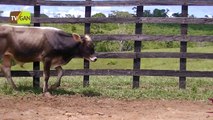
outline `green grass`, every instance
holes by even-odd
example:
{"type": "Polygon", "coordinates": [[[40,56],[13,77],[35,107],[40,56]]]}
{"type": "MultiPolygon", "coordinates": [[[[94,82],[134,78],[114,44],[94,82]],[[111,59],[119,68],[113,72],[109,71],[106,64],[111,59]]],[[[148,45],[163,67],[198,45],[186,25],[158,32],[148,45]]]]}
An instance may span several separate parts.
{"type": "MultiPolygon", "coordinates": [[[[178,77],[141,77],[139,89],[132,89],[132,77],[122,76],[90,76],[90,86],[86,88],[82,87],[82,78],[83,77],[79,76],[71,77],[62,77],[62,84],[60,88],[51,92],[56,95],[70,95],[79,94],[85,96],[94,96],[109,97],[119,99],[174,99],[197,100],[207,100],[207,98],[213,97],[213,78],[187,78],[187,86],[186,90],[180,90],[178,86],[178,77]]],[[[5,78],[0,78],[0,95],[22,95],[33,94],[37,95],[42,93],[42,89],[32,89],[32,78],[22,77],[24,78],[13,78],[18,86],[18,91],[13,91],[7,83],[5,78]]],[[[179,59],[173,59],[161,58],[155,59],[145,58],[147,59],[142,59],[141,68],[146,69],[158,69],[179,70],[179,59]]],[[[98,61],[90,65],[92,69],[132,69],[133,59],[99,59],[98,61]]],[[[187,70],[198,70],[213,71],[213,61],[200,59],[201,60],[193,59],[187,59],[187,70]]],[[[63,67],[66,69],[79,69],[83,68],[83,59],[74,59],[67,65],[63,67]]],[[[187,50],[190,52],[206,52],[210,53],[213,51],[213,47],[209,46],[210,47],[190,48],[187,50]]],[[[170,49],[162,49],[144,50],[142,51],[157,52],[176,52],[180,49],[172,48],[170,49]]],[[[26,70],[31,70],[32,64],[26,64],[25,67],[26,70]]],[[[52,85],[56,78],[51,76],[50,83],[52,85]]],[[[13,67],[13,70],[17,70],[22,69],[17,65],[13,67]]],[[[41,83],[42,86],[42,80],[41,83]]]]}
{"type": "MultiPolygon", "coordinates": [[[[135,24],[117,24],[108,23],[104,24],[91,24],[91,33],[94,34],[134,34],[135,30],[135,24]],[[99,28],[97,28],[101,30],[101,33],[98,33],[97,30],[96,26],[99,26],[99,28]]],[[[180,25],[176,24],[143,24],[143,33],[149,35],[180,35],[180,25]]],[[[42,26],[49,26],[58,28],[70,33],[75,32],[73,33],[84,34],[84,24],[65,24],[67,23],[61,24],[53,24],[49,23],[51,24],[42,24],[42,26]]],[[[188,30],[188,34],[191,35],[213,35],[213,25],[189,25],[188,30]]]]}
{"type": "MultiPolygon", "coordinates": [[[[91,76],[90,83],[90,87],[84,88],[82,86],[82,77],[79,76],[75,77],[62,77],[62,84],[60,88],[51,92],[56,95],[71,95],[78,94],[86,96],[94,96],[109,97],[119,99],[175,99],[198,100],[205,100],[210,97],[213,97],[213,78],[187,78],[187,86],[186,90],[180,90],[178,87],[178,77],[141,77],[139,89],[132,89],[132,77],[118,76],[107,76],[103,77],[99,76],[91,76]]],[[[27,78],[24,77],[20,78],[13,78],[18,87],[18,91],[14,91],[8,85],[5,78],[0,78],[0,95],[22,95],[33,94],[38,95],[42,93],[42,89],[34,89],[32,86],[32,78],[27,78]]],[[[108,23],[106,24],[102,24],[98,31],[96,28],[98,24],[91,24],[91,34],[134,34],[135,30],[135,24],[114,24],[108,23]]],[[[173,59],[161,58],[153,59],[147,58],[141,60],[141,68],[146,69],[179,70],[179,59],[173,59]]],[[[143,24],[143,34],[152,35],[180,35],[180,25],[174,24],[143,24]]],[[[98,61],[90,65],[92,69],[133,69],[133,59],[98,59],[98,61]]],[[[209,60],[187,59],[187,70],[213,71],[213,60],[209,60]]],[[[150,42],[143,42],[144,47],[142,52],[180,52],[179,48],[169,48],[162,49],[158,49],[161,47],[165,47],[164,42],[160,43],[150,42]]],[[[42,26],[50,26],[54,27],[59,28],[67,32],[72,33],[84,34],[84,24],[42,24],[42,26]]],[[[188,35],[213,35],[213,25],[189,25],[188,35]]],[[[201,46],[205,46],[212,45],[212,43],[189,43],[189,46],[200,46],[200,47],[188,48],[188,52],[213,53],[213,46],[205,47],[201,46]]],[[[70,63],[63,67],[65,69],[83,69],[83,59],[73,59],[70,63]]],[[[32,70],[32,64],[25,64],[23,69],[18,65],[16,65],[11,69],[16,70],[32,70]]],[[[55,78],[51,76],[50,84],[53,84],[55,78]]],[[[178,42],[174,44],[179,47],[179,43],[178,42]]],[[[41,66],[42,69],[42,63],[41,66]]]]}
{"type": "MultiPolygon", "coordinates": [[[[83,96],[87,96],[91,97],[95,96],[102,97],[108,97],[118,99],[165,99],[169,100],[173,99],[186,100],[206,100],[211,97],[213,97],[213,93],[212,89],[213,83],[213,79],[209,79],[201,78],[197,79],[187,78],[187,86],[186,90],[180,90],[178,87],[178,79],[173,77],[141,77],[141,85],[139,89],[132,89],[132,77],[114,76],[110,76],[102,77],[92,76],[90,82],[90,87],[85,87],[87,88],[82,87],[82,77],[62,77],[62,84],[60,88],[56,90],[50,92],[54,95],[72,95],[79,94],[83,96]]],[[[0,85],[0,95],[28,95],[30,94],[37,95],[41,94],[41,89],[32,89],[32,80],[27,78],[16,78],[15,81],[19,87],[19,92],[14,91],[5,83],[0,85]]],[[[51,85],[55,78],[51,78],[50,83],[51,85]]]]}
{"type": "MultiPolygon", "coordinates": [[[[141,59],[141,68],[146,69],[152,69],[171,70],[178,70],[179,68],[179,59],[175,58],[145,58],[141,59]]],[[[94,63],[91,63],[90,65],[92,69],[132,69],[133,67],[133,60],[131,59],[98,59],[98,61],[94,63]]],[[[213,69],[213,62],[212,60],[204,59],[188,59],[187,62],[187,69],[190,70],[203,70],[212,71],[213,69]]],[[[62,67],[65,69],[82,69],[83,67],[83,60],[81,59],[73,59],[70,63],[62,67]]],[[[210,53],[213,51],[213,47],[211,46],[207,47],[202,47],[192,48],[188,48],[188,52],[210,53]]],[[[168,49],[158,49],[146,50],[142,50],[142,52],[177,52],[180,50],[177,48],[172,48],[168,49]]],[[[18,65],[13,66],[12,69],[15,70],[32,70],[32,63],[30,63],[24,65],[24,68],[22,68],[18,65]]],[[[41,70],[42,68],[42,63],[41,65],[41,70]]]]}

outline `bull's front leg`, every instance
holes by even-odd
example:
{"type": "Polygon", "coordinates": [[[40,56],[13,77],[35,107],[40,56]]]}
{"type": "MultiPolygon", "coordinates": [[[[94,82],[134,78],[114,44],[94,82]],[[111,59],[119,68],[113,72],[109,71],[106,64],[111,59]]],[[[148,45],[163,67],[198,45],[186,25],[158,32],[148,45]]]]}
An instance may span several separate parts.
{"type": "Polygon", "coordinates": [[[6,78],[8,82],[12,87],[12,88],[16,90],[17,88],[15,84],[12,79],[11,72],[11,56],[7,55],[3,56],[2,62],[2,66],[0,66],[1,68],[1,70],[6,78]]]}
{"type": "Polygon", "coordinates": [[[57,81],[48,89],[52,90],[55,89],[60,86],[61,82],[61,79],[63,75],[63,70],[61,66],[59,66],[55,68],[58,74],[57,79],[57,81]]]}
{"type": "Polygon", "coordinates": [[[45,58],[44,63],[44,70],[43,74],[44,78],[43,91],[44,94],[48,93],[49,95],[48,90],[48,82],[50,75],[50,74],[51,60],[49,58],[45,58]]]}

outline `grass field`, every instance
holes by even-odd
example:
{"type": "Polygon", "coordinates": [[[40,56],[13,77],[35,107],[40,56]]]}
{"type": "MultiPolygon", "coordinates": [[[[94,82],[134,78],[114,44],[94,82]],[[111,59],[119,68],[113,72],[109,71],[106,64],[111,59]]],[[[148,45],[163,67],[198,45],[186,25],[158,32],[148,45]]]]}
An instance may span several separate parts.
{"type": "MultiPolygon", "coordinates": [[[[140,85],[140,89],[131,89],[132,85],[132,77],[116,76],[107,76],[103,77],[99,76],[91,76],[90,83],[90,87],[86,88],[82,88],[82,79],[81,75],[76,77],[63,77],[61,86],[58,90],[52,91],[54,95],[55,94],[66,94],[70,95],[75,94],[79,94],[89,96],[96,96],[109,97],[121,99],[180,99],[201,100],[205,100],[210,97],[213,97],[213,78],[187,78],[187,86],[186,90],[180,90],[178,86],[178,77],[141,77],[140,85]]],[[[32,78],[13,78],[19,87],[19,91],[13,91],[7,84],[5,78],[0,78],[0,95],[12,95],[41,94],[41,89],[32,89],[32,78]]],[[[98,24],[91,24],[91,34],[134,34],[135,30],[135,24],[114,24],[108,23],[101,26],[97,27],[98,24]]],[[[151,59],[147,58],[141,60],[141,69],[179,70],[179,59],[171,59],[163,58],[151,59]]],[[[143,24],[143,33],[149,35],[180,35],[180,25],[174,24],[143,24]]],[[[94,63],[91,63],[90,68],[95,69],[133,69],[133,59],[98,59],[98,61],[94,63]]],[[[213,71],[213,60],[199,59],[187,59],[187,70],[213,71]]],[[[143,48],[142,52],[180,52],[179,48],[162,48],[165,46],[160,44],[155,44],[155,42],[143,42],[143,48]],[[155,48],[161,48],[159,49],[153,49],[155,48]]],[[[50,26],[58,28],[70,33],[75,32],[73,33],[84,34],[84,24],[42,24],[42,26],[50,26]]],[[[189,25],[188,34],[191,35],[213,35],[213,29],[212,25],[189,25]]],[[[194,45],[189,42],[189,46],[197,46],[193,48],[188,47],[188,52],[212,53],[213,51],[212,43],[194,43],[197,45],[194,45]]],[[[69,64],[63,67],[65,69],[83,69],[83,59],[73,59],[69,64]]],[[[16,70],[32,70],[32,63],[28,64],[25,64],[23,69],[18,65],[16,65],[11,69],[16,70]]],[[[51,84],[56,78],[51,78],[50,83],[51,84]]],[[[180,47],[178,42],[176,47],[180,47]]],[[[41,82],[42,85],[42,79],[41,82]]]]}
{"type": "MultiPolygon", "coordinates": [[[[141,61],[141,68],[146,69],[153,69],[172,70],[178,70],[179,68],[179,59],[173,58],[143,58],[141,61]]],[[[94,63],[91,63],[90,65],[92,69],[132,69],[133,67],[133,60],[131,59],[98,59],[98,61],[94,63]]],[[[195,70],[212,71],[213,69],[213,61],[208,59],[188,59],[187,62],[187,70],[195,70]]],[[[63,67],[65,69],[82,69],[83,67],[83,60],[81,59],[73,59],[71,62],[63,67]]],[[[207,46],[209,47],[204,47],[188,48],[188,52],[193,53],[193,52],[204,53],[210,53],[213,51],[213,47],[211,46],[207,46]]],[[[146,50],[142,50],[142,52],[177,52],[180,50],[177,48],[171,48],[167,49],[156,49],[146,50]]],[[[23,65],[25,66],[22,68],[18,65],[13,66],[12,69],[15,70],[20,70],[18,69],[27,70],[32,70],[32,63],[31,63],[23,65]]]]}
{"type": "MultiPolygon", "coordinates": [[[[187,78],[187,86],[186,90],[180,90],[178,87],[178,79],[173,77],[141,77],[141,84],[140,88],[136,89],[131,89],[132,77],[114,76],[100,77],[91,76],[90,87],[84,88],[82,86],[82,77],[63,77],[62,81],[63,81],[61,86],[59,89],[52,91],[52,94],[59,95],[71,95],[78,94],[88,96],[94,96],[109,97],[119,99],[177,99],[184,100],[182,99],[189,100],[207,100],[207,98],[213,97],[213,90],[212,92],[213,84],[213,79],[199,78],[187,78]]],[[[16,78],[15,81],[19,87],[19,91],[14,91],[6,84],[2,78],[1,80],[0,93],[3,95],[14,95],[41,94],[42,89],[32,89],[32,78],[16,78]]],[[[51,78],[50,83],[51,84],[56,78],[51,78]]]]}
{"type": "MultiPolygon", "coordinates": [[[[141,83],[139,89],[131,89],[132,85],[132,77],[116,76],[91,76],[90,87],[84,88],[82,86],[82,78],[83,77],[79,76],[71,77],[63,77],[61,87],[57,90],[52,91],[53,94],[66,94],[68,95],[79,94],[87,96],[96,96],[109,97],[121,99],[173,99],[206,100],[210,97],[213,97],[213,78],[187,78],[187,86],[186,90],[180,90],[178,86],[178,77],[141,77],[141,83]]],[[[16,95],[37,94],[41,94],[41,89],[32,89],[32,78],[14,78],[15,81],[19,88],[19,91],[13,91],[6,83],[4,78],[0,78],[0,94],[5,95],[16,95]]],[[[155,69],[178,70],[179,68],[179,59],[173,59],[159,58],[157,59],[142,59],[141,68],[146,69],[155,69]]],[[[91,64],[91,69],[132,69],[132,63],[133,63],[131,59],[100,59],[96,62],[91,64]]],[[[187,70],[194,70],[213,71],[213,61],[200,59],[201,60],[193,59],[187,59],[187,70]]],[[[73,59],[68,65],[64,66],[64,69],[79,69],[83,68],[83,59],[73,59]]],[[[196,48],[189,48],[188,51],[191,52],[213,52],[213,47],[209,46],[210,47],[196,48]]],[[[170,49],[161,49],[145,50],[143,51],[159,52],[163,52],[168,51],[172,52],[179,51],[179,49],[174,48],[170,49]]],[[[26,64],[24,69],[28,70],[32,70],[32,64],[26,64]]],[[[15,70],[24,70],[17,65],[12,68],[15,70]]],[[[52,77],[50,80],[50,84],[52,84],[56,78],[52,77]]]]}

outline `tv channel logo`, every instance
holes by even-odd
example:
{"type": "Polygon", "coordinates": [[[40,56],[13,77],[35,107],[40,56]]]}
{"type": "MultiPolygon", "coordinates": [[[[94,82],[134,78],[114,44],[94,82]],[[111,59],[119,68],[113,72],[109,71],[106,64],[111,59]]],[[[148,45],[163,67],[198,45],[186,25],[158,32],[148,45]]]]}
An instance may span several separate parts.
{"type": "Polygon", "coordinates": [[[31,22],[31,13],[28,11],[13,11],[11,12],[10,13],[10,21],[11,23],[20,24],[30,24],[31,22]]]}

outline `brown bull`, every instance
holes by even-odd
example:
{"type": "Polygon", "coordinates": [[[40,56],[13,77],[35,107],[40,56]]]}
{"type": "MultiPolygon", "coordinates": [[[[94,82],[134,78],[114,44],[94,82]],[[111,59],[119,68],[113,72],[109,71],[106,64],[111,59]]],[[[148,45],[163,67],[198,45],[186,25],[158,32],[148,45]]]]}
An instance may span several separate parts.
{"type": "Polygon", "coordinates": [[[43,74],[44,76],[44,80],[43,91],[44,93],[48,91],[48,89],[52,89],[56,88],[60,86],[61,78],[63,75],[63,70],[61,66],[68,63],[72,58],[77,57],[81,57],[86,59],[90,61],[96,61],[97,58],[94,55],[94,46],[92,42],[90,37],[86,34],[83,38],[76,34],[69,34],[62,31],[62,30],[50,27],[30,27],[18,26],[2,25],[0,28],[0,57],[2,60],[1,70],[7,79],[7,80],[12,86],[12,88],[16,89],[16,86],[13,81],[11,75],[11,60],[15,60],[17,64],[18,63],[22,65],[27,62],[34,62],[39,61],[43,62],[44,66],[44,70],[43,74]],[[48,87],[48,82],[50,74],[50,67],[56,68],[58,75],[56,83],[49,87],[48,87]]]}

